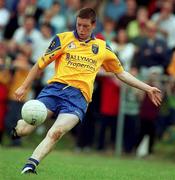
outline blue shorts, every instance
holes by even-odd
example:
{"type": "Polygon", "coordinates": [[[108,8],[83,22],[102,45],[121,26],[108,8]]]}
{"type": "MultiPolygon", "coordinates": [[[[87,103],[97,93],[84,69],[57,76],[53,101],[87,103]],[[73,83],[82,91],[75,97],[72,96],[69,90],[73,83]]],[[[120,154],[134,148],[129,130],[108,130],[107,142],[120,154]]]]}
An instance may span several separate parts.
{"type": "Polygon", "coordinates": [[[68,113],[77,115],[81,121],[82,121],[87,109],[88,104],[85,98],[79,89],[76,88],[71,86],[67,86],[66,84],[58,83],[59,82],[56,82],[49,84],[45,87],[42,90],[36,99],[44,103],[47,108],[55,114],[53,115],[57,117],[59,113],[68,113]]]}

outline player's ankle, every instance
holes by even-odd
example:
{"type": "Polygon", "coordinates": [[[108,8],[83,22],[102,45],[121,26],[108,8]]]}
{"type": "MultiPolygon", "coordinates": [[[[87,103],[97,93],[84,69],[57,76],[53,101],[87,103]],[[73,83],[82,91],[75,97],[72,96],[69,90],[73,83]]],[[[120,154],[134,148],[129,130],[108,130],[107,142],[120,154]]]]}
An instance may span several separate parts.
{"type": "Polygon", "coordinates": [[[39,165],[39,161],[37,159],[30,157],[27,162],[27,163],[32,164],[36,167],[37,166],[39,165]]]}
{"type": "Polygon", "coordinates": [[[39,164],[39,161],[33,158],[29,158],[27,161],[27,162],[24,166],[21,172],[21,174],[33,173],[36,174],[36,168],[39,164]]]}

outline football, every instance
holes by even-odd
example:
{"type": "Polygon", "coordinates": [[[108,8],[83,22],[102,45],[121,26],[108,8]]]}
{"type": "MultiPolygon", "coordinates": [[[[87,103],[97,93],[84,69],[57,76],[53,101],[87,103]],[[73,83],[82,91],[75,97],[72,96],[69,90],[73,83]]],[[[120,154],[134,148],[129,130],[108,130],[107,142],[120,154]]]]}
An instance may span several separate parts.
{"type": "Polygon", "coordinates": [[[25,103],[24,104],[21,110],[21,114],[23,119],[29,124],[32,125],[36,125],[36,126],[41,124],[46,120],[47,114],[47,109],[45,105],[41,102],[37,100],[30,100],[25,103]]]}

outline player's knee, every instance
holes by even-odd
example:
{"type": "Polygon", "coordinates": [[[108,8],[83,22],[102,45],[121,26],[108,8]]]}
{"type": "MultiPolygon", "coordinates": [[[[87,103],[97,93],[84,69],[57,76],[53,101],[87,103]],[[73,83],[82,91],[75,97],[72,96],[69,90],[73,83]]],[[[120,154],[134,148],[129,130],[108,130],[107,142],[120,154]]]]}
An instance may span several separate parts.
{"type": "Polygon", "coordinates": [[[47,135],[52,141],[56,141],[60,139],[64,134],[64,129],[61,127],[58,128],[54,130],[49,130],[47,135]]]}

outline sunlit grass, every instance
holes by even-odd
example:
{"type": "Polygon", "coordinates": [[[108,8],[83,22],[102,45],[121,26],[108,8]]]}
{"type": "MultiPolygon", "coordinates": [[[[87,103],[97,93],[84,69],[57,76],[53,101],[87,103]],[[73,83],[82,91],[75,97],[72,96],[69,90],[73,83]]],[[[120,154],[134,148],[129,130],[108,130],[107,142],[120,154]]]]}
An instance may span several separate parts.
{"type": "Polygon", "coordinates": [[[40,165],[37,170],[38,175],[21,175],[20,171],[23,165],[32,152],[32,150],[27,149],[1,148],[0,146],[0,179],[5,180],[10,180],[31,179],[33,178],[39,180],[74,180],[137,180],[171,180],[175,179],[175,166],[172,162],[158,160],[154,159],[148,160],[141,160],[130,158],[117,158],[113,156],[104,156],[94,153],[87,154],[83,153],[79,154],[68,151],[69,152],[61,151],[53,151],[40,165]]]}

